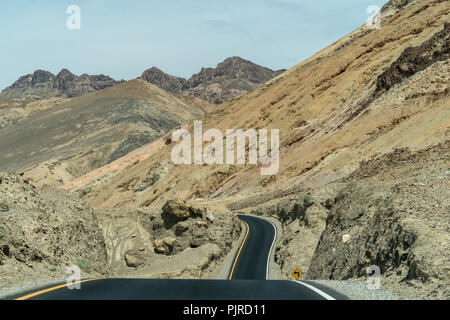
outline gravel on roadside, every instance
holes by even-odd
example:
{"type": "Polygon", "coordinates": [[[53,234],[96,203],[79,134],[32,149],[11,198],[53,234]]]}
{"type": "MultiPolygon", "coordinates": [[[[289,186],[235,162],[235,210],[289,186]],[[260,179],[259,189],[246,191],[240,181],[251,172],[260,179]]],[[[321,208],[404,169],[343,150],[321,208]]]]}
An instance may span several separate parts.
{"type": "Polygon", "coordinates": [[[308,280],[307,282],[317,286],[320,290],[321,285],[332,289],[346,296],[351,300],[400,300],[405,299],[397,294],[391,291],[382,288],[378,289],[370,289],[364,281],[354,280],[347,280],[343,281],[335,280],[308,280]]]}

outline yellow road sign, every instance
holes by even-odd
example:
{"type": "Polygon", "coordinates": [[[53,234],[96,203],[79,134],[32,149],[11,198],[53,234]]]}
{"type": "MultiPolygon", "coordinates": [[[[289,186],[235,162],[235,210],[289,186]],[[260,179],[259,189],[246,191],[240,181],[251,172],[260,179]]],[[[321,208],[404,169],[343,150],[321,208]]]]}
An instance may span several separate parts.
{"type": "Polygon", "coordinates": [[[302,273],[297,267],[292,273],[292,274],[296,280],[300,280],[299,279],[302,275],[302,273]]]}

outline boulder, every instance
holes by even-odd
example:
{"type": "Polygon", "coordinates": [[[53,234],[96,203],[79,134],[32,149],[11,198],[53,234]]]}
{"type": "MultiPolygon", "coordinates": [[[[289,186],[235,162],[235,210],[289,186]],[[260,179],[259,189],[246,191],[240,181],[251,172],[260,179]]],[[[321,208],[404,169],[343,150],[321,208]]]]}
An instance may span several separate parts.
{"type": "Polygon", "coordinates": [[[154,249],[156,253],[168,255],[172,253],[176,242],[176,238],[170,237],[165,237],[167,238],[156,240],[154,242],[154,249]]]}
{"type": "Polygon", "coordinates": [[[135,267],[135,268],[143,264],[144,262],[144,258],[139,252],[139,250],[134,249],[132,250],[128,250],[124,255],[126,263],[128,267],[135,267]]]}
{"type": "Polygon", "coordinates": [[[167,249],[164,245],[163,241],[161,240],[155,240],[153,244],[154,246],[154,251],[157,253],[162,254],[166,254],[168,250],[167,249]]]}

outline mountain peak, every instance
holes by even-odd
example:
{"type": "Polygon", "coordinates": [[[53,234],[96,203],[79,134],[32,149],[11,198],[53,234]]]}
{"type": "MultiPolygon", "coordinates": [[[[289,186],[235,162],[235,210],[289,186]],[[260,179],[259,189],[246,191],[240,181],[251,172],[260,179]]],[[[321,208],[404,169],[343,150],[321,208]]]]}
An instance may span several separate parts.
{"type": "Polygon", "coordinates": [[[231,62],[248,63],[253,63],[251,62],[252,61],[246,60],[238,56],[231,56],[233,57],[229,57],[225,59],[222,63],[225,62],[231,62]]]}
{"type": "Polygon", "coordinates": [[[217,65],[216,68],[202,68],[200,72],[194,75],[187,81],[190,89],[190,93],[205,100],[218,104],[228,101],[242,94],[254,89],[278,75],[282,71],[275,71],[261,66],[237,56],[233,56],[226,59],[217,65]]]}
{"type": "Polygon", "coordinates": [[[173,93],[178,93],[183,90],[187,81],[183,78],[178,77],[165,73],[161,70],[154,66],[149,69],[145,70],[142,74],[140,78],[149,82],[161,88],[166,91],[173,93]]]}
{"type": "Polygon", "coordinates": [[[57,77],[68,76],[66,75],[76,76],[68,70],[69,69],[63,68],[57,75],[57,77]]]}
{"type": "Polygon", "coordinates": [[[39,69],[37,70],[35,70],[32,76],[31,83],[32,86],[39,84],[46,83],[44,82],[52,81],[54,78],[54,74],[51,73],[51,72],[39,69]]]}

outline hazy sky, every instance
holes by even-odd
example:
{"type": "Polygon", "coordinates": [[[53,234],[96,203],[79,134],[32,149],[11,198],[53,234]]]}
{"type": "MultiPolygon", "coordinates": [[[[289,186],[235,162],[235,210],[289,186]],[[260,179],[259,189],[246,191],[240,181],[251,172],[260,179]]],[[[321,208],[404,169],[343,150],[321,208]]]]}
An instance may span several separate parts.
{"type": "Polygon", "coordinates": [[[168,73],[187,78],[200,71],[201,67],[214,67],[228,56],[238,56],[273,69],[290,68],[365,23],[368,17],[366,10],[369,5],[382,6],[388,0],[160,0],[70,0],[0,0],[0,89],[7,87],[20,76],[42,69],[57,73],[64,67],[76,74],[107,74],[118,80],[135,78],[150,66],[156,66],[168,73]],[[73,4],[81,8],[81,30],[69,30],[65,24],[70,15],[66,13],[67,7],[73,4]]]}

